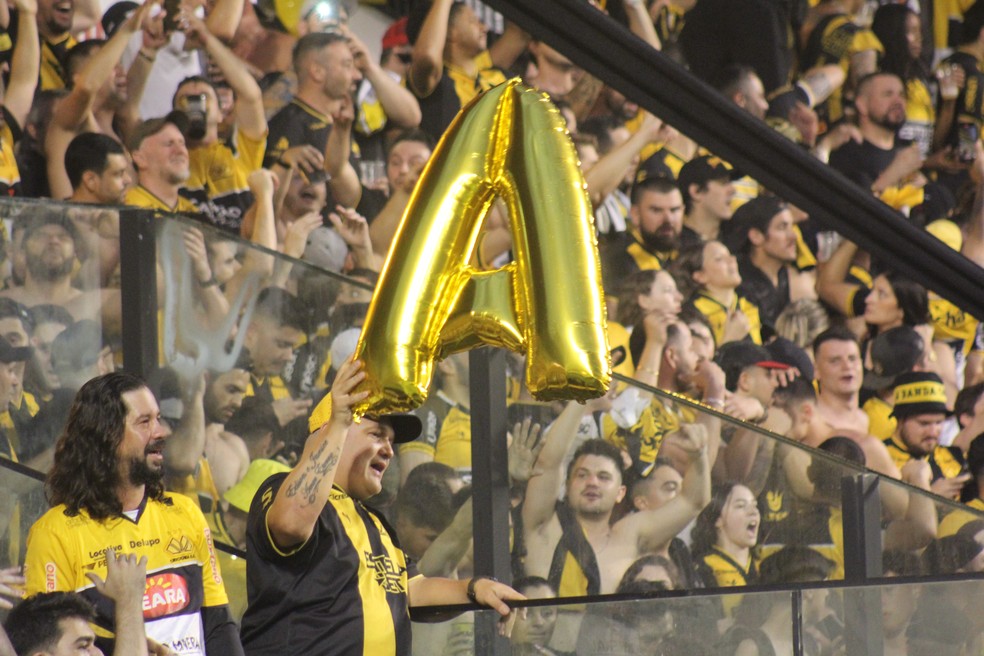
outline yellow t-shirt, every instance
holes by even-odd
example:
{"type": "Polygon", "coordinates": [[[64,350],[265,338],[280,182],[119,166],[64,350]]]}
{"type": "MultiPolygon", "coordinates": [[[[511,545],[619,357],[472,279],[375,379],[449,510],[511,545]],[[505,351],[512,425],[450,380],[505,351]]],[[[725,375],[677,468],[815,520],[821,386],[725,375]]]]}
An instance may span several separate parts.
{"type": "Polygon", "coordinates": [[[168,206],[164,201],[142,186],[138,185],[127,189],[123,202],[127,205],[137,207],[157,210],[162,212],[188,214],[196,214],[199,212],[192,202],[185,198],[179,196],[177,203],[174,207],[168,206]]]}

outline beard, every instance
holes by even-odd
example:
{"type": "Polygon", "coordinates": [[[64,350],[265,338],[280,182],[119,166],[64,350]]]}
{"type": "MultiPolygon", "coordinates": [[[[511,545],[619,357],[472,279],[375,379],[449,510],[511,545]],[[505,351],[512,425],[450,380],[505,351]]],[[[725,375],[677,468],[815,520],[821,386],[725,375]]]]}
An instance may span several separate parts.
{"type": "Polygon", "coordinates": [[[72,271],[74,264],[74,258],[67,258],[59,265],[49,265],[39,256],[35,256],[28,254],[26,257],[26,266],[32,277],[38,281],[51,282],[59,280],[69,275],[72,271]]]}
{"type": "Polygon", "coordinates": [[[873,123],[893,132],[896,133],[906,124],[906,118],[903,112],[900,118],[892,118],[890,111],[889,113],[878,119],[872,119],[873,123]]]}
{"type": "Polygon", "coordinates": [[[156,469],[150,466],[145,459],[137,458],[133,458],[130,463],[129,472],[129,482],[133,485],[152,485],[163,480],[164,474],[163,468],[156,469]]]}
{"type": "Polygon", "coordinates": [[[153,485],[162,481],[164,477],[164,470],[163,466],[156,468],[148,464],[147,455],[163,452],[163,440],[154,440],[145,447],[144,455],[142,458],[136,457],[131,458],[129,465],[129,482],[134,485],[153,485]]]}
{"type": "Polygon", "coordinates": [[[651,252],[659,252],[663,253],[677,250],[679,246],[679,234],[673,232],[672,228],[665,230],[661,227],[655,231],[650,231],[640,228],[640,234],[644,246],[651,252]]]}

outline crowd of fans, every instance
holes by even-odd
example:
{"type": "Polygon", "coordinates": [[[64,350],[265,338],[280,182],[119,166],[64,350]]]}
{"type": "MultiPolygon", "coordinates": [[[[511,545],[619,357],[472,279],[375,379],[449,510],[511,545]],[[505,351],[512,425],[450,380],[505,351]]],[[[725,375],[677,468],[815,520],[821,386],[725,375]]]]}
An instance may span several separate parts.
{"type": "MultiPolygon", "coordinates": [[[[167,425],[167,489],[198,503],[216,540],[243,549],[252,494],[268,476],[293,466],[304,447],[310,412],[354,348],[381,267],[422,169],[456,112],[478,94],[514,75],[550,96],[569,128],[594,210],[615,370],[746,423],[617,383],[606,397],[581,405],[538,404],[524,388],[522,356],[509,359],[511,548],[516,589],[532,598],[839,579],[845,574],[840,481],[848,467],[822,451],[926,491],[883,485],[884,570],[897,576],[984,570],[984,522],[934,500],[931,494],[984,509],[984,329],[974,317],[896,272],[571,63],[564,55],[474,2],[417,2],[382,35],[379,63],[347,23],[351,7],[334,0],[307,0],[290,22],[272,3],[217,0],[203,7],[187,1],[170,15],[152,2],[100,6],[92,0],[11,0],[0,9],[0,54],[7,63],[0,134],[0,191],[10,196],[67,200],[73,205],[8,203],[0,323],[0,455],[46,473],[75,394],[85,382],[118,366],[121,333],[119,205],[192,216],[177,227],[176,249],[158,265],[162,366],[150,381],[167,425]],[[802,447],[765,437],[758,427],[785,436],[802,447]]],[[[714,86],[722,96],[779,131],[969,259],[984,265],[984,72],[984,1],[919,13],[919,2],[712,0],[610,0],[598,8],[714,86]]],[[[389,515],[404,551],[427,576],[471,576],[471,437],[468,356],[458,353],[437,364],[432,392],[420,409],[423,435],[399,447],[374,504],[389,515]]],[[[697,611],[533,609],[513,634],[517,653],[642,653],[658,644],[663,653],[787,653],[788,605],[735,596],[697,611]]],[[[23,563],[25,536],[43,503],[41,487],[8,474],[2,479],[0,563],[23,563]]],[[[901,611],[885,620],[886,642],[930,640],[927,618],[966,611],[928,594],[890,601],[901,611]]],[[[812,654],[836,653],[844,610],[821,590],[812,590],[803,610],[812,654]]],[[[489,270],[510,261],[512,238],[506,206],[496,201],[484,222],[473,266],[489,270]]],[[[460,623],[415,629],[421,653],[469,653],[472,628],[460,623]]],[[[110,597],[124,599],[136,562],[119,561],[110,597]]],[[[88,619],[87,610],[61,599],[63,617],[88,619]]],[[[245,578],[240,560],[224,573],[228,583],[245,578]]],[[[972,646],[979,636],[952,631],[947,637],[972,646]]],[[[229,595],[238,616],[247,600],[229,595]]]]}

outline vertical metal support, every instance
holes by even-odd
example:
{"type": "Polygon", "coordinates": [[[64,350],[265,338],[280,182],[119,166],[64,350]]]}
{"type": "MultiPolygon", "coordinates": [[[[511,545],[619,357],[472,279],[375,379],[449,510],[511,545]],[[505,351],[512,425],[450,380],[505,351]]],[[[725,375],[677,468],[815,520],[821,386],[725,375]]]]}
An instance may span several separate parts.
{"type": "Polygon", "coordinates": [[[877,476],[868,472],[842,477],[842,499],[843,533],[845,548],[844,560],[845,570],[845,584],[862,583],[870,578],[882,576],[881,507],[877,476]]]}
{"type": "MultiPolygon", "coordinates": [[[[508,470],[505,354],[501,349],[481,348],[469,352],[470,375],[472,476],[474,559],[474,571],[476,575],[491,576],[505,582],[511,581],[511,565],[509,549],[509,514],[510,504],[508,470]]],[[[510,653],[508,640],[497,635],[497,619],[491,612],[476,616],[475,637],[476,653],[498,656],[510,653]]]]}
{"type": "Polygon", "coordinates": [[[156,261],[157,263],[155,215],[149,210],[121,209],[119,213],[123,367],[128,372],[145,378],[157,367],[159,359],[158,344],[156,261]]]}
{"type": "Polygon", "coordinates": [[[794,652],[794,656],[803,656],[804,652],[803,647],[803,610],[802,589],[791,590],[790,597],[792,624],[792,641],[794,652]]]}
{"type": "MultiPolygon", "coordinates": [[[[877,476],[869,473],[843,477],[842,482],[842,493],[845,584],[860,583],[882,575],[881,509],[877,476]]],[[[877,588],[848,589],[844,590],[845,622],[845,642],[847,656],[865,656],[883,653],[881,593],[877,588]]]]}

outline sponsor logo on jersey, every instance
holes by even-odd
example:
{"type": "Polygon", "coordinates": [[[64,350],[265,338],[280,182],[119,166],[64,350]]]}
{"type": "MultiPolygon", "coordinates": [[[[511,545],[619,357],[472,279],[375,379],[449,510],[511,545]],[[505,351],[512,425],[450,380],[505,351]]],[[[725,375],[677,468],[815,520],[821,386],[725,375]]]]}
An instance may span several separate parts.
{"type": "Polygon", "coordinates": [[[177,574],[170,573],[148,576],[143,602],[144,618],[148,620],[176,613],[188,606],[189,600],[189,592],[184,578],[177,574]]]}
{"type": "Polygon", "coordinates": [[[45,563],[45,592],[53,592],[57,590],[57,570],[56,565],[52,562],[45,563]]]}
{"type": "Polygon", "coordinates": [[[214,582],[221,586],[223,583],[216,557],[212,538],[210,529],[206,527],[204,530],[204,534],[209,555],[209,562],[214,582]]]}

